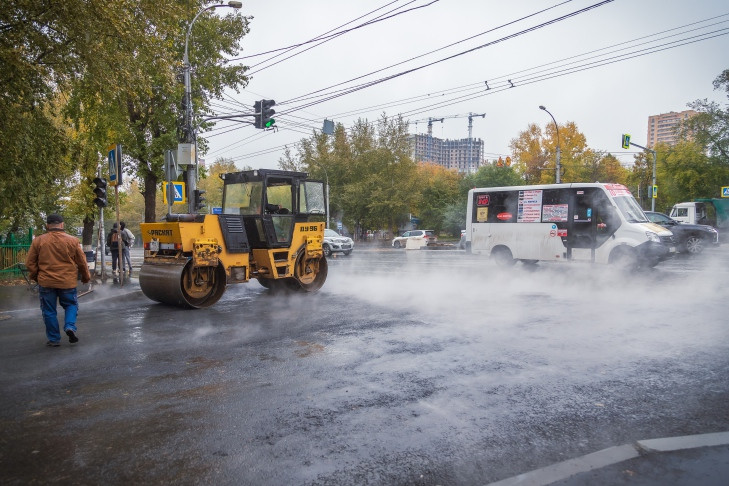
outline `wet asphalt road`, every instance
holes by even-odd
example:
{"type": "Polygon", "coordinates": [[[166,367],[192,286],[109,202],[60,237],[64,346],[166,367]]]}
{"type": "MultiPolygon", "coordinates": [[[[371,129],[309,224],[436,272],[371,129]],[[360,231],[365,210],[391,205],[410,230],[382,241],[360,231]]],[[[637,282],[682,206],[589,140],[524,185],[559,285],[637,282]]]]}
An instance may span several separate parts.
{"type": "Polygon", "coordinates": [[[0,352],[1,423],[0,480],[3,484],[204,484],[301,485],[484,484],[637,439],[729,431],[729,323],[729,247],[725,245],[698,258],[680,258],[631,277],[588,265],[541,264],[504,270],[462,252],[386,250],[361,252],[330,258],[328,282],[318,294],[274,296],[255,282],[230,287],[220,302],[208,310],[180,310],[151,302],[137,291],[102,288],[82,299],[78,345],[47,349],[38,309],[16,312],[1,322],[5,344],[0,352]]]}

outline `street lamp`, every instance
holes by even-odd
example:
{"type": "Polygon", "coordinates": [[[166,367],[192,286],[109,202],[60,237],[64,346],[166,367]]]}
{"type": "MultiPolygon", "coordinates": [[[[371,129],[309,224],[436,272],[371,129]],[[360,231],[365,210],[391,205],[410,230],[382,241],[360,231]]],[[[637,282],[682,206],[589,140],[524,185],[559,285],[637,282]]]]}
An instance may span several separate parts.
{"type": "Polygon", "coordinates": [[[188,143],[194,143],[194,138],[192,135],[192,116],[191,95],[190,66],[188,53],[189,39],[191,35],[193,25],[201,14],[208,10],[220,7],[230,7],[239,10],[242,6],[242,2],[238,1],[229,1],[227,5],[223,4],[211,5],[200,10],[195,16],[188,26],[186,35],[183,62],[185,90],[185,126],[184,141],[188,143]]]}
{"type": "Polygon", "coordinates": [[[561,155],[559,134],[559,130],[558,125],[553,115],[547,110],[545,106],[541,105],[538,107],[543,110],[549,114],[553,121],[555,125],[557,136],[556,161],[556,183],[561,183],[561,165],[560,161],[561,155]]]}
{"type": "MultiPolygon", "coordinates": [[[[183,131],[181,143],[195,145],[194,161],[195,165],[197,161],[196,138],[192,126],[191,84],[190,75],[191,68],[188,53],[189,39],[191,35],[193,25],[200,15],[206,11],[221,7],[229,7],[237,10],[243,6],[241,1],[230,0],[227,4],[222,4],[212,5],[201,9],[189,24],[186,32],[183,61],[185,92],[184,98],[185,110],[183,131]]],[[[194,202],[192,196],[196,187],[196,175],[197,170],[188,170],[187,175],[187,181],[188,203],[190,213],[195,213],[194,202]]],[[[194,165],[191,159],[189,165],[194,165]]],[[[178,153],[182,151],[178,146],[178,153]]]]}

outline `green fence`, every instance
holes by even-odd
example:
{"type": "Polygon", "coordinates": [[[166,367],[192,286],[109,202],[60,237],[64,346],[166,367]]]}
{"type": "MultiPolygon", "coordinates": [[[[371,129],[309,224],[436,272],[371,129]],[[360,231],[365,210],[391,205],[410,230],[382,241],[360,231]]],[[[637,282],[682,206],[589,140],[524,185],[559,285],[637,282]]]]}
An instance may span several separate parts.
{"type": "Polygon", "coordinates": [[[31,228],[26,235],[19,236],[15,234],[8,235],[4,238],[0,235],[0,276],[18,276],[22,274],[18,264],[24,263],[33,237],[33,231],[31,228]]]}

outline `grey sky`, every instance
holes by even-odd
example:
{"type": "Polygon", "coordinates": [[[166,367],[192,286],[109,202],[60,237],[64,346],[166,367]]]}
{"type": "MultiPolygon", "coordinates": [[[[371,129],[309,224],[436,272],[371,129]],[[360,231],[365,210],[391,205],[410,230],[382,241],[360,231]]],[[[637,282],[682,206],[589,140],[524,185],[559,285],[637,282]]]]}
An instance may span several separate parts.
{"type": "MultiPolygon", "coordinates": [[[[252,80],[241,94],[232,93],[219,111],[238,109],[251,110],[256,99],[271,98],[276,100],[278,132],[264,132],[249,125],[221,123],[208,134],[211,149],[205,159],[210,162],[219,157],[232,158],[238,166],[275,168],[286,144],[293,149],[300,138],[306,138],[328,118],[349,127],[358,117],[374,121],[384,112],[390,117],[402,112],[410,121],[457,116],[433,124],[433,136],[455,139],[468,137],[468,112],[487,115],[473,120],[473,136],[484,140],[487,159],[509,154],[509,142],[534,121],[544,128],[552,119],[537,107],[545,104],[560,125],[572,120],[586,136],[589,147],[609,151],[627,163],[633,158],[620,147],[620,134],[631,133],[634,143],[646,144],[647,116],[686,109],[686,103],[702,97],[725,103],[724,95],[713,90],[712,80],[729,65],[729,4],[718,0],[616,0],[568,18],[331,100],[299,109],[305,103],[292,100],[432,51],[439,51],[338,87],[344,88],[423,66],[598,4],[600,0],[545,1],[525,0],[509,2],[485,0],[320,0],[267,2],[250,0],[243,4],[242,13],[254,16],[241,57],[308,41],[381,7],[385,7],[342,28],[350,28],[399,7],[396,12],[431,4],[328,40],[298,55],[266,68],[266,63],[252,68],[252,80]],[[716,37],[617,62],[608,59],[645,49],[668,47],[711,36],[716,37]],[[571,68],[584,70],[556,77],[545,69],[560,71],[571,68]],[[542,13],[501,28],[495,28],[545,9],[542,13]],[[586,63],[597,61],[610,64],[586,70],[586,63]],[[438,50],[491,29],[487,34],[438,50]],[[510,78],[515,87],[506,89],[510,78]],[[452,100],[460,95],[470,100],[452,100]]],[[[410,126],[411,133],[425,133],[428,125],[425,121],[410,126]]],[[[251,66],[272,56],[268,55],[238,61],[251,66]]],[[[296,50],[275,59],[289,57],[296,50]]]]}

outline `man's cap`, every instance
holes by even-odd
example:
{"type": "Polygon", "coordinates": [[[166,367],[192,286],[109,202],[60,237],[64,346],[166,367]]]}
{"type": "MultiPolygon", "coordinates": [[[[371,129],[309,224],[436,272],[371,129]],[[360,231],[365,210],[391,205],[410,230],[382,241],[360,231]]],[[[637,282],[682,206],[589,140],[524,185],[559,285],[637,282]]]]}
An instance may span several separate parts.
{"type": "Polygon", "coordinates": [[[56,224],[63,223],[64,221],[63,217],[59,214],[52,214],[48,215],[47,220],[47,224],[56,224]]]}

